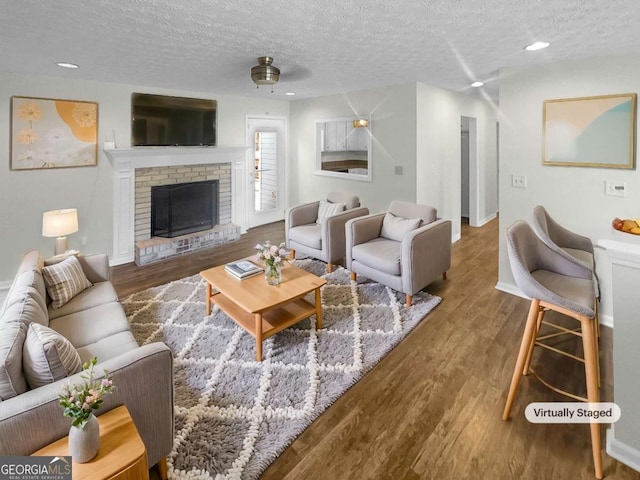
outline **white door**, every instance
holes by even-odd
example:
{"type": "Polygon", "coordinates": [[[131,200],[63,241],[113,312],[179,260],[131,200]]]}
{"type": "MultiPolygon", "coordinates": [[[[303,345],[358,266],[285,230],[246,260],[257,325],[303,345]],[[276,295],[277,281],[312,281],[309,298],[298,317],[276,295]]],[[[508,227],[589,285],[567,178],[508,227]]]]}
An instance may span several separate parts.
{"type": "Polygon", "coordinates": [[[249,188],[247,190],[247,224],[249,228],[281,220],[284,218],[285,198],[285,124],[283,118],[265,117],[247,117],[247,144],[250,148],[247,155],[248,163],[247,167],[249,188]]]}

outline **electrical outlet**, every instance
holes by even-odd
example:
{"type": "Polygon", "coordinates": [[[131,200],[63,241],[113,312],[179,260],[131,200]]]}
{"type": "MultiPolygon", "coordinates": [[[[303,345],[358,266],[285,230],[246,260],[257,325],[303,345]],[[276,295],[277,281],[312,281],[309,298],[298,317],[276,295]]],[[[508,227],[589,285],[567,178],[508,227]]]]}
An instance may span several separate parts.
{"type": "Polygon", "coordinates": [[[403,174],[403,166],[399,165],[394,167],[394,174],[402,176],[403,174]]]}
{"type": "Polygon", "coordinates": [[[82,238],[81,236],[81,244],[82,246],[86,246],[87,244],[87,240],[88,240],[87,236],[83,236],[82,238]]]}
{"type": "Polygon", "coordinates": [[[527,188],[527,177],[523,175],[517,175],[513,174],[512,177],[512,187],[519,188],[527,188]]]}

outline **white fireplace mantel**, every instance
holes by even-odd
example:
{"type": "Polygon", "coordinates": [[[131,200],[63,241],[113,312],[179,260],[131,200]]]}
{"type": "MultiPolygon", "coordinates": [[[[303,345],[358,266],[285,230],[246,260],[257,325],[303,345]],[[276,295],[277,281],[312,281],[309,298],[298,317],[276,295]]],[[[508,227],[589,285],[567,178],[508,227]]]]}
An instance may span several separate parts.
{"type": "Polygon", "coordinates": [[[113,170],[113,245],[111,264],[117,265],[134,261],[135,251],[135,169],[140,168],[202,164],[211,164],[230,163],[232,172],[232,222],[240,226],[242,231],[246,231],[246,182],[241,180],[246,178],[246,154],[249,147],[239,146],[229,147],[144,147],[109,149],[103,150],[111,163],[113,170]]]}

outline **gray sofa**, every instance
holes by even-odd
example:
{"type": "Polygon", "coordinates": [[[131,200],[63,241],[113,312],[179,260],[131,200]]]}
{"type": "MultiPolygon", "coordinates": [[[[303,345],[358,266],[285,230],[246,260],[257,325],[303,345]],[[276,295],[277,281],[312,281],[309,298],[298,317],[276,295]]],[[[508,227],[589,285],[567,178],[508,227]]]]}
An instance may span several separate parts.
{"type": "Polygon", "coordinates": [[[105,369],[109,371],[116,387],[113,393],[107,395],[97,415],[102,414],[122,404],[126,405],[146,446],[148,465],[159,463],[161,471],[166,470],[166,458],[173,446],[173,397],[172,356],[170,349],[162,342],[138,346],[113,286],[109,280],[109,269],[107,255],[78,256],[82,269],[92,285],[58,309],[53,309],[48,298],[42,272],[43,262],[36,250],[25,255],[0,313],[0,455],[27,455],[68,434],[71,420],[63,415],[57,398],[65,384],[81,382],[81,372],[30,390],[23,376],[22,346],[12,336],[21,322],[26,325],[36,322],[49,327],[69,340],[78,353],[83,363],[97,356],[98,362],[95,368],[96,378],[102,377],[105,369]]]}

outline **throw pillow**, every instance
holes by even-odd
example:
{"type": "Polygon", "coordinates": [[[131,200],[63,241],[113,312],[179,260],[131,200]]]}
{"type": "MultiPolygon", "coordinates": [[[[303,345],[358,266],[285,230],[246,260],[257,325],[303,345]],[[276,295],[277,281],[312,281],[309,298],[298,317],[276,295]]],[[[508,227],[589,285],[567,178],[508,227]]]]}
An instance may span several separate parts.
{"type": "Polygon", "coordinates": [[[0,328],[0,400],[6,400],[16,396],[27,391],[27,384],[23,373],[22,360],[23,345],[26,337],[27,325],[20,321],[10,321],[2,324],[0,328]]]}
{"type": "Polygon", "coordinates": [[[345,210],[345,203],[333,203],[323,200],[319,201],[318,216],[316,223],[320,224],[324,218],[332,216],[345,210]]]}
{"type": "Polygon", "coordinates": [[[79,252],[74,250],[69,250],[65,252],[43,260],[45,267],[57,264],[72,256],[78,257],[79,252]]]}
{"type": "Polygon", "coordinates": [[[76,295],[92,285],[86,277],[78,260],[74,255],[59,263],[45,267],[42,270],[44,276],[47,292],[52,300],[51,308],[59,308],[70,300],[76,295]]]}
{"type": "Polygon", "coordinates": [[[422,221],[420,218],[414,219],[408,219],[394,215],[388,212],[387,212],[384,218],[381,232],[381,236],[388,239],[398,241],[402,241],[403,237],[406,233],[419,227],[422,221]]]}
{"type": "Polygon", "coordinates": [[[24,372],[28,385],[33,389],[67,377],[82,370],[82,363],[79,355],[71,343],[62,335],[48,327],[32,322],[29,326],[23,348],[23,364],[24,372]]]}

